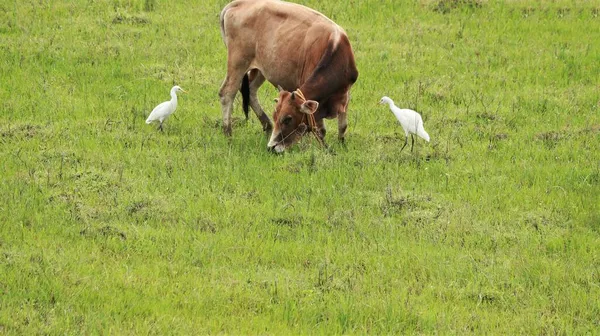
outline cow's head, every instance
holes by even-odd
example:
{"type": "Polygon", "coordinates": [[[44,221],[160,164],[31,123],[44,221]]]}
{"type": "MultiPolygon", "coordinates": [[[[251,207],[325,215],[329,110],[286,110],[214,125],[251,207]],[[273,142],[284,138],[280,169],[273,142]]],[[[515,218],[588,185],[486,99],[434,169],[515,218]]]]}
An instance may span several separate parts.
{"type": "Polygon", "coordinates": [[[313,100],[306,100],[300,91],[289,92],[280,88],[279,97],[275,100],[276,106],[273,116],[274,126],[270,140],[267,146],[269,150],[273,150],[278,153],[283,152],[288,147],[298,142],[308,129],[308,115],[315,113],[318,109],[319,103],[313,100]]]}

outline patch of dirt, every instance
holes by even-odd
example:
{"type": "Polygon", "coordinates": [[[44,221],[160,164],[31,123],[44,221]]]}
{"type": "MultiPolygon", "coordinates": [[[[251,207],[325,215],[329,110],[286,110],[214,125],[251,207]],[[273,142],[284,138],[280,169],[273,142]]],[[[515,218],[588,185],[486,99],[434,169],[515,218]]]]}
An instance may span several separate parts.
{"type": "MultiPolygon", "coordinates": [[[[233,116],[231,118],[232,127],[245,126],[248,122],[245,118],[233,116]]],[[[205,118],[205,121],[209,124],[210,124],[210,120],[212,120],[212,122],[213,128],[220,129],[223,127],[223,123],[222,119],[218,118],[216,119],[212,119],[205,118]]]]}
{"type": "Polygon", "coordinates": [[[107,225],[100,228],[93,228],[87,227],[80,231],[80,235],[93,238],[100,237],[107,237],[105,238],[113,237],[118,238],[122,240],[126,240],[127,238],[126,234],[120,230],[114,227],[107,225]]]}
{"type": "Polygon", "coordinates": [[[148,207],[149,203],[150,202],[144,201],[136,201],[138,202],[134,202],[128,206],[127,207],[127,213],[130,215],[132,215],[138,212],[147,207],[148,207]]]}
{"type": "Polygon", "coordinates": [[[559,142],[564,140],[572,136],[576,136],[595,135],[600,133],[600,125],[592,125],[587,127],[579,129],[573,129],[566,127],[561,130],[556,130],[539,133],[535,135],[535,139],[544,143],[547,147],[552,148],[556,146],[559,142]]]}
{"type": "Polygon", "coordinates": [[[465,123],[464,121],[457,118],[443,118],[440,123],[440,124],[445,125],[454,125],[457,127],[463,126],[465,123]]]}
{"type": "Polygon", "coordinates": [[[587,127],[581,130],[580,133],[581,133],[588,134],[586,133],[596,134],[600,133],[600,125],[594,125],[587,127]]]}
{"type": "Polygon", "coordinates": [[[482,7],[484,2],[483,0],[436,0],[431,5],[433,11],[444,14],[450,13],[451,11],[464,8],[471,9],[477,9],[482,7]]]}
{"type": "Polygon", "coordinates": [[[376,141],[379,142],[387,144],[388,143],[396,143],[400,141],[403,141],[403,139],[400,139],[398,136],[394,135],[377,135],[376,137],[376,141]]]}
{"type": "Polygon", "coordinates": [[[216,223],[209,219],[203,218],[198,218],[197,217],[196,222],[198,228],[201,232],[216,233],[218,230],[216,223]]]}
{"type": "Polygon", "coordinates": [[[300,216],[292,216],[290,217],[286,217],[272,218],[271,221],[274,224],[278,226],[282,226],[289,227],[291,228],[300,226],[303,222],[303,218],[300,216]]]}
{"type": "Polygon", "coordinates": [[[114,18],[113,17],[112,24],[120,24],[141,25],[145,25],[150,23],[150,20],[146,18],[139,16],[135,16],[119,13],[118,12],[114,18]]]}
{"type": "Polygon", "coordinates": [[[528,225],[527,226],[534,228],[536,231],[540,231],[542,227],[547,227],[550,222],[548,218],[546,216],[542,215],[533,214],[529,214],[524,218],[524,222],[528,225]]]}
{"type": "Polygon", "coordinates": [[[550,132],[546,132],[540,133],[535,136],[536,140],[541,141],[542,141],[545,146],[549,148],[553,148],[565,137],[560,132],[554,131],[548,131],[550,132]]]}
{"type": "Polygon", "coordinates": [[[498,294],[494,293],[474,293],[469,295],[469,298],[477,303],[478,307],[480,305],[493,305],[497,303],[498,303],[499,299],[498,294]]]}
{"type": "Polygon", "coordinates": [[[300,162],[294,162],[282,167],[282,169],[294,174],[297,174],[301,172],[303,168],[303,164],[300,162]]]}
{"type": "Polygon", "coordinates": [[[385,217],[391,216],[394,214],[419,208],[421,202],[427,202],[431,200],[430,198],[417,199],[416,197],[411,197],[408,195],[395,195],[390,187],[388,187],[385,193],[385,197],[381,205],[381,209],[385,217]]]}
{"type": "Polygon", "coordinates": [[[30,139],[35,137],[39,132],[42,127],[38,125],[26,124],[21,125],[17,125],[9,126],[9,128],[0,130],[0,137],[5,138],[23,138],[30,139]]]}
{"type": "Polygon", "coordinates": [[[492,114],[486,113],[482,113],[475,116],[479,119],[481,119],[487,121],[495,121],[497,118],[497,116],[492,114]]]}
{"type": "Polygon", "coordinates": [[[555,131],[548,131],[550,132],[545,132],[537,134],[536,137],[537,140],[548,141],[557,141],[561,139],[563,137],[559,132],[555,131]]]}

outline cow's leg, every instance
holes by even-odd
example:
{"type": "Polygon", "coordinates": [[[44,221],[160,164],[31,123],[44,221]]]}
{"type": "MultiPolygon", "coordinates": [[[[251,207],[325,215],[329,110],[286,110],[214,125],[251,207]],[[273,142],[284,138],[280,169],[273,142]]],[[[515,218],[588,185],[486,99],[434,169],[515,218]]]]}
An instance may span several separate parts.
{"type": "Polygon", "coordinates": [[[349,92],[347,91],[340,97],[338,103],[333,107],[335,108],[334,112],[338,119],[338,137],[339,141],[343,143],[345,139],[345,134],[347,127],[347,113],[349,101],[349,92]]]}
{"type": "Polygon", "coordinates": [[[262,125],[265,132],[269,134],[272,132],[272,124],[269,118],[260,105],[257,94],[260,87],[265,81],[264,75],[257,69],[254,69],[250,71],[249,77],[252,78],[250,85],[250,105],[253,110],[260,121],[262,125]]]}
{"type": "Polygon", "coordinates": [[[325,140],[326,133],[326,129],[324,123],[324,119],[323,119],[316,121],[317,130],[316,131],[317,135],[324,146],[327,147],[325,140]]]}
{"type": "Polygon", "coordinates": [[[338,114],[338,138],[340,142],[344,143],[345,139],[345,134],[347,127],[347,112],[343,112],[338,114]]]}
{"type": "Polygon", "coordinates": [[[231,57],[228,57],[228,66],[227,75],[220,89],[219,94],[222,108],[223,120],[223,130],[226,136],[231,136],[232,132],[231,118],[233,107],[233,103],[237,92],[240,88],[242,80],[247,70],[247,66],[246,62],[238,62],[232,61],[231,57]]]}

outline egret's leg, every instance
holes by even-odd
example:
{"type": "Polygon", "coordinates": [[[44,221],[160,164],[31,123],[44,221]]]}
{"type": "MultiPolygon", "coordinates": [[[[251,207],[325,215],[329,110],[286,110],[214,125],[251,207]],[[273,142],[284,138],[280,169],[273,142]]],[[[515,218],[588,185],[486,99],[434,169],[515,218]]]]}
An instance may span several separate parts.
{"type": "Polygon", "coordinates": [[[250,86],[250,105],[253,110],[260,121],[263,127],[263,129],[266,133],[271,134],[273,126],[269,118],[262,108],[259,102],[257,95],[258,90],[265,81],[264,75],[257,69],[252,69],[249,74],[250,86]]]}
{"type": "Polygon", "coordinates": [[[162,120],[159,124],[158,130],[159,129],[162,133],[163,131],[163,123],[162,120]]]}
{"type": "Polygon", "coordinates": [[[414,142],[414,137],[412,133],[411,135],[411,152],[413,152],[414,142]]]}
{"type": "Polygon", "coordinates": [[[406,146],[407,146],[408,140],[408,136],[405,136],[405,143],[401,149],[400,151],[401,153],[406,146]]]}

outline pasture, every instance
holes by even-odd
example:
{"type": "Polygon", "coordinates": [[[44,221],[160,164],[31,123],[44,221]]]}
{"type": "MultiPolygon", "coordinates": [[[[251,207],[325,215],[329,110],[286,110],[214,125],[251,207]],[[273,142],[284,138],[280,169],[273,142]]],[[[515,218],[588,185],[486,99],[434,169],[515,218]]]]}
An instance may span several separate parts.
{"type": "MultiPolygon", "coordinates": [[[[595,1],[362,0],[301,2],[329,16],[348,31],[360,74],[352,90],[346,146],[338,144],[336,121],[327,121],[329,150],[309,136],[283,156],[266,152],[267,138],[253,112],[248,123],[243,118],[240,95],[236,98],[232,139],[222,136],[218,90],[226,71],[226,50],[220,36],[218,14],[227,1],[93,0],[65,1],[1,1],[0,7],[0,334],[435,334],[594,334],[600,331],[600,47],[600,4],[595,1]],[[387,107],[376,104],[386,94],[400,106],[420,111],[432,142],[416,140],[414,152],[400,151],[404,133],[387,107]],[[152,108],[164,100],[175,83],[190,93],[180,95],[178,111],[166,121],[163,134],[144,122],[152,108]]],[[[258,97],[270,115],[277,89],[264,84],[258,97]]]]}

